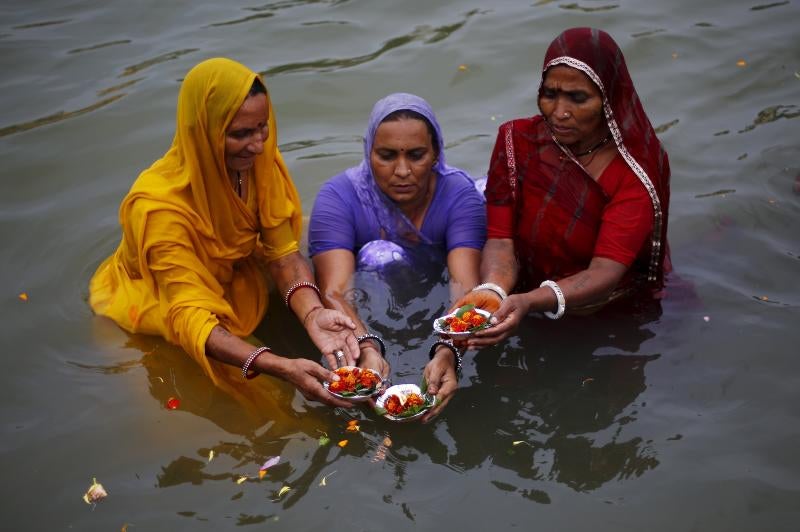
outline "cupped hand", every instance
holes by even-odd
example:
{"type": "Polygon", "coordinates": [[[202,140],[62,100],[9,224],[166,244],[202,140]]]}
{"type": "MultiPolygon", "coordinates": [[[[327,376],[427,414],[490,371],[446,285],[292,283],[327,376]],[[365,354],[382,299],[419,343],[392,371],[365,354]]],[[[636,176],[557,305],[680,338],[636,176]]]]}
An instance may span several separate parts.
{"type": "Polygon", "coordinates": [[[373,369],[378,372],[382,379],[387,379],[390,373],[391,368],[388,362],[370,343],[366,342],[361,345],[361,352],[358,363],[359,367],[373,369]]]}
{"type": "Polygon", "coordinates": [[[526,299],[525,294],[514,294],[507,297],[500,306],[492,315],[490,319],[492,326],[477,332],[466,341],[467,348],[472,349],[476,349],[495,345],[508,338],[516,329],[529,310],[529,306],[526,299]]]}
{"type": "Polygon", "coordinates": [[[501,306],[501,300],[498,294],[490,290],[476,290],[467,293],[458,300],[449,311],[449,313],[467,304],[471,304],[478,308],[494,313],[501,306]]]}
{"type": "Polygon", "coordinates": [[[455,357],[451,350],[446,348],[440,347],[433,359],[427,364],[424,370],[423,375],[427,384],[427,393],[436,398],[436,405],[419,420],[423,423],[428,423],[438,416],[454,395],[458,387],[458,380],[455,369],[455,357]]]}
{"type": "Polygon", "coordinates": [[[341,365],[355,366],[359,356],[359,346],[354,334],[355,324],[352,319],[340,311],[328,309],[322,309],[314,312],[308,322],[307,329],[309,336],[316,346],[325,357],[329,366],[334,369],[338,367],[335,352],[340,349],[345,354],[341,365]]]}
{"type": "Polygon", "coordinates": [[[340,378],[336,375],[310,359],[288,359],[281,373],[283,378],[295,386],[307,400],[320,402],[330,406],[348,408],[353,407],[353,403],[336,398],[325,389],[322,382],[332,382],[340,378]]]}

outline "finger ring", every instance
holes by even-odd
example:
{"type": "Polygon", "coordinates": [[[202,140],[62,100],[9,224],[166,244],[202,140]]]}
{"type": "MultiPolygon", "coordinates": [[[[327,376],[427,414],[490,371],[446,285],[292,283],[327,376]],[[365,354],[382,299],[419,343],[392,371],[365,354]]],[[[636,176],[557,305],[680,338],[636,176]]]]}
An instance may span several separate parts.
{"type": "Polygon", "coordinates": [[[341,361],[344,357],[344,352],[341,350],[335,350],[333,353],[337,360],[341,361]]]}

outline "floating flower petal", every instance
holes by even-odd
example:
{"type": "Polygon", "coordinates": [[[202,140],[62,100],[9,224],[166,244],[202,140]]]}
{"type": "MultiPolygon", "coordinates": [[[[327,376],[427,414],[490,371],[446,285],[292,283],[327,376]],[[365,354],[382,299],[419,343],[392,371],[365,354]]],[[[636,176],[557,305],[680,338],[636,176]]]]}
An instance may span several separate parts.
{"type": "Polygon", "coordinates": [[[279,463],[280,459],[280,456],[275,456],[267,459],[264,463],[260,468],[261,471],[264,471],[275,465],[279,463]]]}
{"type": "Polygon", "coordinates": [[[27,293],[23,292],[18,295],[18,297],[19,299],[24,302],[28,301],[28,297],[27,293]]]}
{"type": "Polygon", "coordinates": [[[107,496],[107,493],[101,484],[97,482],[96,478],[93,478],[93,482],[84,495],[83,500],[88,504],[93,504],[103,499],[107,496]]]}
{"type": "Polygon", "coordinates": [[[348,444],[348,440],[346,439],[339,441],[338,444],[339,447],[343,448],[348,444]]]}
{"type": "Polygon", "coordinates": [[[320,485],[322,487],[327,486],[327,478],[331,476],[337,472],[335,470],[327,475],[323,476],[323,477],[319,483],[319,487],[320,485]]]}

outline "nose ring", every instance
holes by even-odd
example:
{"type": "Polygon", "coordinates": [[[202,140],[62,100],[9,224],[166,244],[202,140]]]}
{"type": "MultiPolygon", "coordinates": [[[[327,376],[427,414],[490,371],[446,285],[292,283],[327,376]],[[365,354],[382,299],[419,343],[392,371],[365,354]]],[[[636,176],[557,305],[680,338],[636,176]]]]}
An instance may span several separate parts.
{"type": "Polygon", "coordinates": [[[568,118],[569,116],[569,112],[567,111],[566,110],[563,114],[563,118],[568,118]]]}

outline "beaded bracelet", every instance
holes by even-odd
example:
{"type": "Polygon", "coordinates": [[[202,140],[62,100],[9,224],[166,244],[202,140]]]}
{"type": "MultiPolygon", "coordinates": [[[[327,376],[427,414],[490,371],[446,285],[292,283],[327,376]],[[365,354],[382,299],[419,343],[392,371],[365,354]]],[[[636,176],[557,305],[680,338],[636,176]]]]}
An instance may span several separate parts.
{"type": "Polygon", "coordinates": [[[482,283],[475,287],[471,291],[473,292],[481,290],[489,290],[493,292],[499,296],[502,302],[507,298],[507,293],[498,285],[494,283],[482,283]]]}
{"type": "Polygon", "coordinates": [[[432,360],[436,353],[436,348],[440,346],[444,346],[450,349],[453,353],[455,358],[456,364],[456,372],[459,377],[462,372],[462,356],[459,350],[455,346],[451,340],[446,340],[442,339],[435,342],[431,347],[428,358],[432,360]]]}
{"type": "Polygon", "coordinates": [[[321,294],[319,289],[313,282],[307,281],[302,281],[294,284],[289,288],[284,297],[284,301],[287,307],[289,307],[291,298],[298,289],[306,287],[314,290],[321,299],[321,294]]]}
{"type": "Polygon", "coordinates": [[[386,355],[386,348],[385,344],[382,339],[378,336],[370,333],[365,334],[357,337],[357,341],[359,344],[365,341],[369,340],[373,340],[380,349],[381,354],[384,358],[386,355]]]}
{"type": "Polygon", "coordinates": [[[555,313],[547,311],[543,313],[550,319],[559,319],[565,314],[565,298],[563,293],[558,284],[551,280],[547,280],[540,284],[540,288],[546,286],[552,289],[556,296],[558,307],[555,313]]]}
{"type": "Polygon", "coordinates": [[[256,358],[265,352],[271,352],[270,348],[264,346],[256,349],[249,355],[242,367],[242,376],[248,379],[252,379],[259,375],[259,373],[255,371],[250,369],[251,364],[255,361],[256,358]]]}

